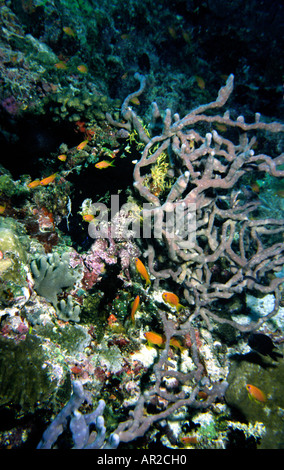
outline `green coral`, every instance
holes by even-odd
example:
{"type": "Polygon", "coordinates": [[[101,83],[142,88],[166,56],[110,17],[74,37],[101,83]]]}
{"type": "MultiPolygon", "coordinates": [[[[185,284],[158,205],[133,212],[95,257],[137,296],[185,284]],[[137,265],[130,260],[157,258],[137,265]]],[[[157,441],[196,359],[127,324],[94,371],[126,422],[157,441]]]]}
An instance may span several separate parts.
{"type": "Polygon", "coordinates": [[[129,315],[131,310],[130,305],[130,297],[129,293],[124,291],[120,291],[119,294],[114,300],[112,304],[112,313],[116,316],[119,321],[123,322],[129,315]]]}
{"type": "Polygon", "coordinates": [[[0,360],[0,381],[1,385],[0,394],[0,405],[9,405],[20,406],[22,410],[32,412],[37,408],[41,408],[54,402],[58,399],[59,388],[57,379],[53,372],[54,368],[48,356],[45,352],[40,338],[32,335],[28,335],[25,340],[19,342],[18,344],[13,340],[6,338],[0,338],[0,347],[1,351],[0,360]]]}
{"type": "MultiPolygon", "coordinates": [[[[48,104],[55,114],[54,120],[64,119],[68,118],[69,121],[78,121],[83,114],[87,121],[98,120],[105,120],[105,113],[111,109],[111,101],[107,96],[97,92],[94,90],[90,91],[85,87],[83,86],[79,88],[70,85],[60,89],[57,93],[52,96],[52,101],[48,104]]],[[[74,70],[76,70],[75,63],[74,65],[74,70]]]]}
{"type": "Polygon", "coordinates": [[[15,182],[12,177],[8,174],[4,174],[0,176],[0,198],[4,197],[9,199],[15,197],[19,197],[24,196],[28,194],[28,189],[22,185],[18,182],[15,182]]]}
{"type": "Polygon", "coordinates": [[[212,440],[217,438],[218,436],[218,432],[215,426],[215,424],[213,420],[212,422],[207,425],[208,426],[201,426],[199,430],[199,433],[200,435],[208,440],[212,440]]]}
{"type": "Polygon", "coordinates": [[[56,325],[56,326],[52,323],[47,322],[45,325],[35,325],[33,329],[37,334],[45,338],[49,338],[51,342],[59,346],[58,353],[60,357],[61,355],[63,361],[65,360],[63,354],[59,351],[64,351],[68,354],[75,354],[79,352],[83,352],[85,348],[89,345],[90,341],[90,337],[85,329],[81,326],[67,323],[63,325],[56,325]]]}
{"type": "Polygon", "coordinates": [[[11,219],[5,218],[0,224],[0,250],[2,253],[2,259],[0,259],[0,274],[1,278],[0,293],[1,303],[5,304],[12,298],[23,295],[28,287],[27,277],[29,272],[29,268],[27,262],[27,251],[28,247],[27,238],[17,233],[15,225],[11,219]]]}
{"type": "Polygon", "coordinates": [[[83,303],[81,315],[81,323],[89,323],[87,324],[93,323],[94,325],[96,337],[99,342],[104,337],[106,325],[106,312],[103,308],[103,304],[102,300],[105,295],[100,291],[96,291],[95,293],[90,293],[84,298],[83,303]]]}

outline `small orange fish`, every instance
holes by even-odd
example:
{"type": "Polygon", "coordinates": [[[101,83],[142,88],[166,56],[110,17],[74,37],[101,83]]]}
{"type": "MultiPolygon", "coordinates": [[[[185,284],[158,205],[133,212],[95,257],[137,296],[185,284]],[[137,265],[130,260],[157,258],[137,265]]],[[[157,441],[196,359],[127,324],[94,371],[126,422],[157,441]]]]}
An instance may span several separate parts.
{"type": "Polygon", "coordinates": [[[45,178],[40,181],[40,185],[44,186],[49,184],[53,182],[54,182],[55,179],[57,175],[57,173],[55,173],[45,178]]]}
{"type": "Polygon", "coordinates": [[[62,154],[58,156],[58,159],[64,162],[65,160],[66,162],[67,156],[68,155],[63,154],[62,154]]]}
{"type": "Polygon", "coordinates": [[[201,400],[205,400],[208,396],[208,395],[207,393],[203,391],[199,391],[197,395],[201,400]]]}
{"type": "Polygon", "coordinates": [[[91,222],[94,218],[94,215],[90,214],[87,214],[83,215],[83,220],[87,222],[91,222]]]}
{"type": "Polygon", "coordinates": [[[169,26],[168,29],[168,31],[170,35],[173,39],[177,39],[177,34],[175,28],[173,26],[169,26]]]}
{"type": "Polygon", "coordinates": [[[88,67],[86,65],[82,64],[78,66],[77,65],[77,70],[81,73],[85,74],[88,73],[88,67]]]}
{"type": "Polygon", "coordinates": [[[163,300],[171,306],[176,308],[177,312],[182,308],[185,308],[179,303],[179,299],[178,296],[173,293],[169,292],[164,292],[162,295],[163,300]]]}
{"type": "Polygon", "coordinates": [[[190,33],[186,31],[182,31],[182,35],[184,40],[187,44],[191,44],[191,35],[190,33]]]}
{"type": "Polygon", "coordinates": [[[35,180],[33,181],[28,184],[27,185],[28,188],[32,189],[40,185],[40,180],[35,180]]]}
{"type": "Polygon", "coordinates": [[[61,61],[60,61],[54,65],[54,67],[60,70],[66,70],[67,68],[67,64],[65,62],[61,61]]]}
{"type": "Polygon", "coordinates": [[[144,337],[145,336],[147,340],[150,345],[156,345],[160,347],[164,344],[164,338],[162,335],[149,331],[151,332],[148,332],[144,333],[144,337]]]}
{"type": "Polygon", "coordinates": [[[96,162],[95,167],[99,169],[104,169],[110,167],[110,166],[115,167],[115,164],[114,166],[113,162],[106,161],[102,161],[97,163],[96,162]]]}
{"type": "Polygon", "coordinates": [[[260,193],[260,187],[257,182],[253,182],[251,185],[251,189],[256,193],[258,193],[256,194],[260,193]]]}
{"type": "Polygon", "coordinates": [[[73,29],[70,27],[66,26],[62,28],[63,30],[68,36],[75,37],[75,33],[73,29]]]}
{"type": "Polygon", "coordinates": [[[4,213],[6,208],[6,204],[2,204],[4,205],[0,205],[0,215],[4,213]]]}
{"type": "Polygon", "coordinates": [[[193,444],[197,444],[198,442],[198,437],[196,436],[185,436],[180,438],[181,442],[185,445],[193,444]]]}
{"type": "Polygon", "coordinates": [[[139,307],[140,302],[140,298],[139,295],[137,295],[132,305],[131,315],[131,319],[134,325],[135,321],[134,317],[136,312],[139,307]]]}
{"type": "Polygon", "coordinates": [[[136,105],[140,105],[140,101],[139,101],[138,97],[134,97],[130,99],[130,101],[131,103],[136,105]]]}
{"type": "Polygon", "coordinates": [[[219,122],[215,123],[215,126],[219,132],[226,132],[227,130],[227,126],[225,124],[221,123],[217,123],[219,122]]]}
{"type": "Polygon", "coordinates": [[[255,386],[250,384],[246,384],[246,388],[251,398],[258,402],[265,403],[267,400],[267,398],[265,394],[260,389],[255,386]]]}
{"type": "Polygon", "coordinates": [[[203,78],[199,76],[196,76],[194,77],[196,81],[199,88],[203,90],[204,88],[205,90],[205,82],[203,78]]]}
{"type": "Polygon", "coordinates": [[[83,150],[86,146],[88,144],[88,140],[86,140],[82,142],[76,147],[77,149],[78,150],[83,150]]]}
{"type": "Polygon", "coordinates": [[[175,347],[173,348],[178,349],[182,352],[185,351],[186,347],[185,349],[181,344],[179,340],[173,337],[173,338],[170,339],[170,346],[175,347]]]}
{"type": "Polygon", "coordinates": [[[137,271],[140,275],[146,282],[146,286],[151,284],[150,278],[147,270],[145,266],[138,257],[137,259],[136,257],[135,266],[136,264],[136,269],[137,271]]]}

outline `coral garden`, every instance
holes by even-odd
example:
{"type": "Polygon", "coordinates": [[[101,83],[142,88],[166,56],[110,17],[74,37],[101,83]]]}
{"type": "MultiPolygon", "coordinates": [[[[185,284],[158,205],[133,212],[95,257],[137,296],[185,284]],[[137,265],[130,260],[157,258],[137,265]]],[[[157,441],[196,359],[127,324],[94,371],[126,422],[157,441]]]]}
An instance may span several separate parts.
{"type": "Polygon", "coordinates": [[[284,449],[284,260],[283,45],[283,5],[276,1],[181,0],[156,2],[133,0],[128,1],[4,0],[0,2],[0,129],[1,149],[0,172],[0,448],[11,449],[177,449],[284,449]]]}

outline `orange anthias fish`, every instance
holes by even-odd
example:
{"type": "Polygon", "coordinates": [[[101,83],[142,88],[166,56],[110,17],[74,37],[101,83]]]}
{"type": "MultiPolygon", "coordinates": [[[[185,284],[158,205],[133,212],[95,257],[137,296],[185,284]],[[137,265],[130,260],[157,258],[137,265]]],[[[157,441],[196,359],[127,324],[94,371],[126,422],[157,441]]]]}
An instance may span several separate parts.
{"type": "Polygon", "coordinates": [[[28,188],[32,189],[40,185],[40,180],[35,180],[33,181],[28,184],[27,185],[28,188]]]}
{"type": "Polygon", "coordinates": [[[139,258],[136,258],[135,265],[136,265],[136,269],[137,271],[140,275],[146,282],[146,286],[151,284],[150,278],[148,272],[146,268],[139,258]]]}
{"type": "Polygon", "coordinates": [[[97,163],[96,162],[95,167],[99,169],[103,169],[107,168],[111,166],[111,167],[115,167],[115,164],[114,166],[113,162],[106,161],[102,161],[97,163]]]}
{"type": "Polygon", "coordinates": [[[76,148],[78,149],[76,150],[83,150],[86,146],[88,144],[88,140],[85,140],[79,144],[76,148]]]}
{"type": "Polygon", "coordinates": [[[77,65],[77,70],[81,73],[85,74],[88,73],[88,67],[86,65],[82,64],[81,63],[78,67],[77,65]]]}
{"type": "Polygon", "coordinates": [[[58,156],[58,159],[64,162],[65,160],[66,162],[67,156],[68,155],[63,154],[62,154],[58,156]]]}
{"type": "Polygon", "coordinates": [[[130,101],[131,103],[136,105],[140,105],[140,101],[139,100],[137,97],[134,97],[130,99],[130,101]]]}
{"type": "Polygon", "coordinates": [[[67,34],[68,36],[75,37],[75,33],[73,29],[70,27],[66,26],[62,28],[66,35],[67,34]]]}
{"type": "Polygon", "coordinates": [[[66,70],[67,68],[67,66],[65,62],[64,61],[60,61],[54,65],[54,67],[60,70],[66,70]]]}
{"type": "Polygon", "coordinates": [[[184,40],[187,44],[191,44],[192,40],[190,32],[184,31],[182,31],[182,35],[184,40]]]}
{"type": "Polygon", "coordinates": [[[131,319],[134,325],[135,321],[135,318],[134,317],[136,312],[139,307],[140,303],[140,299],[139,295],[137,295],[132,305],[131,315],[131,319]]]}
{"type": "Polygon", "coordinates": [[[267,400],[267,398],[265,394],[260,389],[255,386],[250,384],[246,384],[246,388],[249,394],[249,398],[250,397],[256,401],[258,402],[265,403],[267,400]]]}
{"type": "Polygon", "coordinates": [[[219,132],[226,132],[228,129],[226,125],[222,123],[217,123],[219,122],[215,123],[215,126],[219,132]]]}
{"type": "Polygon", "coordinates": [[[170,339],[170,346],[175,347],[173,348],[178,349],[182,352],[186,350],[186,348],[184,348],[178,339],[173,337],[173,338],[170,339]]]}
{"type": "Polygon", "coordinates": [[[164,344],[165,341],[163,336],[162,335],[149,331],[151,332],[148,332],[144,333],[144,337],[145,336],[147,340],[150,345],[156,345],[160,347],[164,344]]]}
{"type": "Polygon", "coordinates": [[[6,208],[6,204],[2,204],[4,205],[0,205],[0,214],[3,214],[4,213],[6,208]]]}
{"type": "Polygon", "coordinates": [[[83,215],[83,220],[87,222],[91,222],[94,218],[94,215],[90,214],[87,214],[83,215]]]}
{"type": "Polygon", "coordinates": [[[177,39],[177,34],[175,28],[173,26],[169,26],[168,29],[168,31],[170,35],[173,39],[177,39]]]}
{"type": "Polygon", "coordinates": [[[201,89],[205,89],[205,82],[203,78],[199,76],[196,76],[194,77],[196,81],[199,88],[201,89]]]}
{"type": "Polygon", "coordinates": [[[163,300],[171,306],[176,308],[177,312],[182,308],[185,308],[179,303],[179,299],[178,296],[173,293],[169,292],[164,292],[162,295],[163,300]]]}
{"type": "Polygon", "coordinates": [[[185,436],[180,438],[181,441],[184,445],[197,444],[199,441],[197,436],[185,436]]]}
{"type": "Polygon", "coordinates": [[[55,173],[45,178],[40,181],[40,185],[44,186],[49,184],[53,182],[54,182],[55,179],[57,175],[57,173],[55,173]]]}

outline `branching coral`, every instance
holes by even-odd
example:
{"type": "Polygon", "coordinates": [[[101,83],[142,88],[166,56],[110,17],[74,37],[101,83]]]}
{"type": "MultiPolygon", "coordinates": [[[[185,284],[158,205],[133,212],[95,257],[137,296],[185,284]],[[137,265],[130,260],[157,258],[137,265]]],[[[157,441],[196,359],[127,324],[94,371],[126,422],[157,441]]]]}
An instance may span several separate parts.
{"type": "Polygon", "coordinates": [[[121,442],[128,442],[136,438],[144,435],[153,423],[174,414],[179,408],[189,406],[193,408],[205,409],[217,399],[223,396],[228,385],[226,381],[211,383],[204,375],[205,369],[201,362],[198,350],[195,332],[190,321],[180,325],[175,323],[167,318],[167,314],[163,311],[159,309],[159,314],[163,323],[165,338],[165,344],[157,362],[154,366],[154,378],[147,391],[141,393],[133,411],[130,412],[130,418],[124,422],[120,423],[115,431],[121,442]],[[191,342],[190,350],[192,361],[192,370],[185,372],[179,370],[169,358],[171,340],[175,337],[182,337],[187,334],[190,334],[191,342]],[[163,410],[150,414],[145,414],[145,409],[150,403],[158,409],[160,400],[163,410]],[[175,379],[175,386],[171,385],[168,379],[175,379]],[[205,398],[201,401],[200,396],[201,389],[205,398]]]}
{"type": "MultiPolygon", "coordinates": [[[[181,120],[177,113],[172,117],[170,109],[165,110],[163,131],[160,135],[148,136],[130,105],[130,99],[141,94],[145,87],[145,77],[135,74],[141,85],[136,94],[132,93],[124,101],[121,112],[125,122],[120,123],[107,116],[112,125],[131,132],[134,127],[145,147],[134,169],[134,187],[138,193],[139,200],[146,201],[142,213],[143,219],[153,217],[153,236],[144,255],[148,256],[148,266],[151,273],[161,283],[170,280],[183,287],[188,306],[174,323],[165,311],[158,310],[165,338],[164,347],[153,369],[154,377],[147,390],[142,392],[128,420],[119,424],[116,430],[121,442],[128,442],[144,434],[154,422],[172,415],[183,406],[203,409],[224,395],[228,383],[224,381],[214,383],[207,375],[204,363],[199,353],[194,328],[200,318],[210,331],[213,322],[229,325],[238,330],[249,331],[256,329],[279,311],[280,287],[284,280],[281,274],[284,258],[283,236],[284,220],[271,217],[264,219],[259,218],[261,201],[250,191],[242,191],[241,178],[250,172],[266,172],[276,177],[284,176],[284,172],[280,167],[284,162],[284,154],[277,155],[277,144],[272,156],[255,151],[257,132],[264,139],[284,131],[284,126],[276,122],[266,123],[260,121],[260,115],[256,114],[254,123],[247,124],[242,116],[232,119],[228,111],[223,115],[214,115],[213,111],[226,103],[233,89],[233,75],[229,76],[225,85],[220,90],[216,100],[194,109],[181,120]],[[227,302],[235,295],[241,295],[247,293],[273,293],[275,297],[274,309],[258,320],[244,325],[231,317],[229,307],[218,313],[218,302],[227,302]],[[170,164],[167,176],[172,178],[172,184],[166,194],[155,193],[149,182],[153,175],[153,170],[166,151],[170,158],[170,164]],[[174,338],[184,339],[190,335],[191,370],[185,371],[169,359],[170,347],[174,338]],[[226,138],[217,132],[218,125],[226,126],[226,138]],[[156,413],[144,414],[150,403],[156,407],[156,413]],[[159,259],[164,258],[163,269],[158,269],[159,259]],[[158,244],[155,239],[157,232],[160,236],[158,244]],[[173,223],[169,224],[170,217],[175,218],[173,223]],[[174,387],[169,379],[175,379],[174,387]]],[[[153,102],[153,122],[161,117],[157,104],[153,102]]]]}
{"type": "MultiPolygon", "coordinates": [[[[177,113],[172,117],[170,109],[165,110],[163,133],[149,138],[145,133],[136,115],[129,105],[129,97],[133,98],[134,92],[125,99],[121,111],[126,123],[117,123],[107,116],[112,125],[129,130],[134,127],[145,144],[141,157],[134,168],[134,186],[141,198],[151,204],[143,212],[143,217],[155,217],[155,231],[161,235],[168,254],[168,269],[159,272],[155,266],[155,244],[150,242],[148,248],[150,272],[161,279],[171,278],[184,286],[184,295],[190,306],[194,306],[192,319],[200,315],[210,328],[210,318],[218,322],[227,323],[243,331],[255,329],[277,312],[279,304],[279,287],[283,282],[283,277],[275,277],[274,273],[281,271],[284,259],[283,236],[284,228],[283,219],[270,218],[260,219],[258,210],[261,203],[254,194],[246,195],[238,186],[242,177],[250,172],[265,172],[276,177],[283,177],[284,171],[280,167],[284,162],[284,153],[277,155],[277,141],[272,156],[256,150],[256,133],[263,139],[270,139],[270,134],[279,134],[284,131],[284,126],[278,122],[264,123],[256,113],[254,123],[246,123],[242,115],[233,120],[227,110],[222,116],[212,112],[225,105],[233,90],[234,76],[230,75],[225,85],[220,90],[216,100],[192,110],[182,120],[177,113]],[[229,299],[235,294],[241,294],[246,290],[265,293],[275,293],[275,307],[267,316],[245,326],[229,318],[222,317],[214,312],[213,305],[218,299],[229,299]],[[171,155],[172,164],[170,169],[173,183],[167,195],[161,198],[152,191],[148,183],[153,169],[164,151],[171,155]],[[168,224],[169,217],[177,217],[179,210],[182,215],[182,222],[189,230],[180,232],[180,225],[168,224]],[[226,126],[227,138],[216,131],[218,125],[226,126]],[[191,222],[196,215],[196,225],[191,222]]],[[[153,102],[153,122],[162,118],[157,105],[153,102]]],[[[136,94],[141,94],[145,87],[145,77],[135,74],[141,85],[136,94]]]]}

